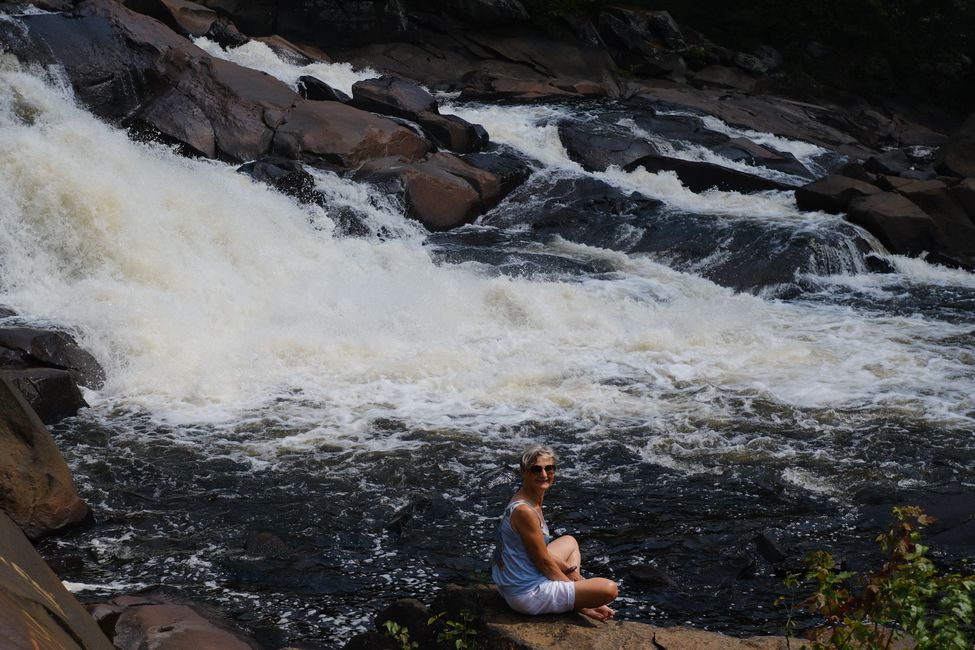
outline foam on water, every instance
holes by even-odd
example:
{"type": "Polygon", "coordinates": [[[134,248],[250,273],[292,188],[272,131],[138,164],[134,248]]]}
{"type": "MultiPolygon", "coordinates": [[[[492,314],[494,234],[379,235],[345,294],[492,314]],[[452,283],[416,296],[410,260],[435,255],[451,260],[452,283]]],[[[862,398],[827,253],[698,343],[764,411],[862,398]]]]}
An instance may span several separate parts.
{"type": "Polygon", "coordinates": [[[378,72],[370,68],[354,69],[349,63],[316,63],[300,66],[287,62],[278,57],[268,45],[260,41],[252,40],[241,46],[235,48],[225,49],[218,44],[204,37],[198,37],[192,42],[212,56],[234,62],[240,65],[265,72],[294,87],[301,76],[312,76],[341,91],[351,95],[351,87],[355,82],[380,76],[378,72]]]}
{"type": "MultiPolygon", "coordinates": [[[[527,421],[622,422],[677,429],[708,411],[716,418],[729,417],[721,400],[702,404],[692,394],[706,387],[803,407],[864,405],[916,412],[913,417],[967,423],[972,409],[972,368],[935,342],[963,331],[957,326],[914,318],[866,317],[840,307],[787,305],[738,294],[647,260],[561,242],[554,245],[580,258],[600,256],[619,268],[618,278],[564,283],[481,276],[473,268],[435,266],[416,236],[385,240],[334,238],[324,212],[299,206],[221,164],[179,158],[163,147],[139,145],[78,109],[60,91],[36,77],[8,68],[0,76],[0,241],[3,301],[26,315],[42,316],[73,327],[106,367],[109,383],[91,400],[103,414],[136,408],[176,423],[232,423],[241,431],[271,420],[291,433],[271,439],[249,436],[249,454],[260,459],[281,449],[311,449],[326,443],[375,446],[409,444],[393,436],[379,440],[369,434],[369,422],[389,416],[427,427],[460,427],[483,432],[527,421]]],[[[208,435],[212,429],[183,428],[178,435],[208,435]]],[[[360,187],[334,192],[353,202],[360,187]]],[[[396,210],[387,203],[377,210],[391,220],[396,210]]],[[[758,206],[776,197],[750,197],[758,206]]]]}

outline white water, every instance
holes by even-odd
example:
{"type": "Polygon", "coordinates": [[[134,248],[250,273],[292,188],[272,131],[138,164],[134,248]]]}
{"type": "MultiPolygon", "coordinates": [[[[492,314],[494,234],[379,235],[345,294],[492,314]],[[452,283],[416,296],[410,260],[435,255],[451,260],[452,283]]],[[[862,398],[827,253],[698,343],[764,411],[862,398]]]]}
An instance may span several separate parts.
{"type": "MultiPolygon", "coordinates": [[[[328,444],[382,446],[406,443],[369,437],[369,423],[377,417],[397,417],[413,426],[459,427],[483,433],[527,421],[571,422],[581,427],[623,422],[674,431],[731,421],[738,410],[715,396],[732,395],[802,408],[877,409],[956,427],[971,422],[975,384],[965,356],[939,342],[967,332],[965,327],[917,318],[864,315],[843,307],[790,305],[739,294],[643,259],[557,242],[554,252],[578,259],[601,258],[619,269],[618,279],[560,283],[483,276],[469,268],[433,265],[414,226],[402,226],[399,238],[384,241],[334,238],[325,213],[300,207],[221,164],[181,159],[165,148],[140,145],[74,107],[63,88],[16,69],[8,60],[0,74],[0,300],[23,314],[69,325],[107,368],[108,384],[90,398],[99,413],[139,410],[183,425],[272,421],[292,434],[251,444],[247,452],[258,457],[328,444]]],[[[619,184],[660,185],[658,195],[675,206],[685,202],[734,215],[803,219],[779,195],[689,194],[661,175],[605,173],[619,184]]],[[[534,127],[524,113],[555,108],[480,108],[475,115],[498,140],[509,141],[550,166],[567,168],[545,128],[534,127]]],[[[335,198],[355,203],[363,190],[334,176],[319,177],[335,198]]],[[[375,219],[393,225],[396,207],[381,202],[368,208],[375,219]]]]}

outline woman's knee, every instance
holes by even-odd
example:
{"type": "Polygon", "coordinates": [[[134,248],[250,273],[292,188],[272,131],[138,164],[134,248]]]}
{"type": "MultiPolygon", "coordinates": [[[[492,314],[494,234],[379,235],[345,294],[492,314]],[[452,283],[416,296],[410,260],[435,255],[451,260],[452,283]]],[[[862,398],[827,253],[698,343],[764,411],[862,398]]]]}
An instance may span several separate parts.
{"type": "Polygon", "coordinates": [[[609,601],[615,600],[618,596],[619,593],[618,586],[614,581],[604,578],[597,578],[593,580],[598,580],[598,588],[601,594],[609,601]]]}

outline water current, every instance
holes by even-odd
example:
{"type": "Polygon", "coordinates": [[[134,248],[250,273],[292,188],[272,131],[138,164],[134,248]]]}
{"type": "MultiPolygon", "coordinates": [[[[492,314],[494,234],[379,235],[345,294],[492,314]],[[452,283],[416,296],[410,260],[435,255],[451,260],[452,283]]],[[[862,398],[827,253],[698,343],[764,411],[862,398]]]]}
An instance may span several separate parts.
{"type": "MultiPolygon", "coordinates": [[[[484,579],[496,517],[515,487],[514,458],[525,442],[540,440],[556,445],[564,458],[546,506],[553,529],[579,537],[590,570],[621,582],[620,618],[662,624],[689,623],[743,634],[780,632],[786,613],[772,606],[782,582],[750,540],[764,530],[792,552],[830,547],[856,565],[871,555],[876,522],[863,518],[864,507],[895,494],[962,493],[974,488],[975,275],[877,251],[893,272],[872,272],[847,232],[867,237],[832,215],[798,212],[790,193],[689,192],[673,174],[615,171],[590,174],[569,159],[557,136],[559,121],[594,119],[607,105],[479,105],[444,96],[442,110],[484,125],[493,139],[533,159],[535,172],[525,189],[477,222],[458,231],[431,236],[405,217],[396,201],[327,172],[313,171],[330,208],[301,206],[218,162],[180,158],[164,146],[136,142],[78,108],[57,70],[28,70],[0,54],[0,301],[18,312],[6,322],[66,327],[101,361],[109,376],[104,389],[85,393],[91,407],[53,430],[96,517],[95,526],[42,547],[57,571],[86,600],[157,586],[220,605],[271,646],[338,647],[396,596],[428,597],[446,582],[484,579]],[[541,210],[548,188],[582,178],[662,201],[658,217],[700,224],[730,239],[696,260],[634,249],[617,235],[606,245],[531,231],[518,217],[541,210]],[[727,242],[749,232],[830,239],[835,245],[785,283],[737,291],[708,278],[715,263],[762,266],[774,247],[740,261],[727,242]],[[353,209],[375,235],[343,238],[332,229],[331,209],[353,209]],[[243,550],[255,532],[275,533],[287,547],[262,558],[243,550]],[[677,587],[638,582],[630,568],[648,563],[671,575],[677,587]]],[[[200,39],[201,48],[292,82],[308,73],[344,90],[375,73],[337,64],[294,67],[257,42],[228,52],[200,39]]],[[[749,133],[815,168],[825,152],[812,145],[749,133]]],[[[665,143],[683,157],[713,160],[714,154],[688,144],[665,143]]],[[[708,127],[743,133],[711,119],[708,127]]]]}

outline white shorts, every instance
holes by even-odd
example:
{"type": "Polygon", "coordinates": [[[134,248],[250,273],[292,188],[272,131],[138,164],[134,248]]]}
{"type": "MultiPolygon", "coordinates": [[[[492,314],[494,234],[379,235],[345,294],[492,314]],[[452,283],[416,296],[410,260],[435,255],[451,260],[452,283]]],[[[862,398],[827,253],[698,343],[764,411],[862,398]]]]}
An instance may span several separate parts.
{"type": "Polygon", "coordinates": [[[515,595],[509,595],[502,592],[503,597],[510,607],[519,613],[533,615],[568,612],[574,610],[575,594],[575,582],[547,580],[527,592],[515,595]]]}

